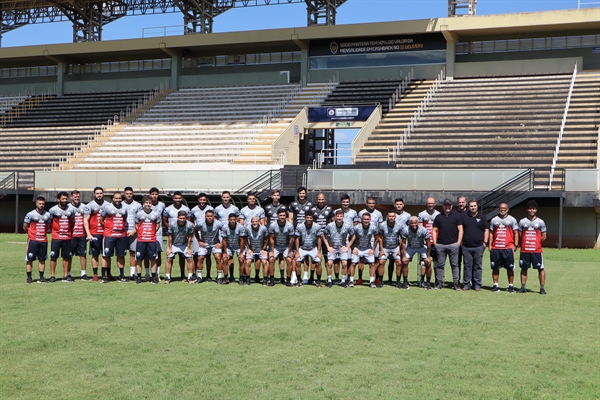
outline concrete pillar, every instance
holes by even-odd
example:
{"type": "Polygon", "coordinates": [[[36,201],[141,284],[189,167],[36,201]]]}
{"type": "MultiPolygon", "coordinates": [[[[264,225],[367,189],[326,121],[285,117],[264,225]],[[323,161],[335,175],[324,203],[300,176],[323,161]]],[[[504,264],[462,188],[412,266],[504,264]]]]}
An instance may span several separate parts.
{"type": "Polygon", "coordinates": [[[301,49],[301,71],[300,69],[301,76],[301,80],[306,75],[308,79],[309,65],[308,48],[304,49],[301,49]]]}
{"type": "Polygon", "coordinates": [[[456,47],[456,41],[452,40],[447,40],[446,59],[446,80],[453,80],[454,76],[456,47]]]}
{"type": "Polygon", "coordinates": [[[64,72],[64,63],[62,62],[58,62],[57,64],[57,68],[56,89],[56,93],[57,97],[61,97],[63,94],[64,82],[63,84],[64,72]]]}
{"type": "Polygon", "coordinates": [[[179,55],[173,55],[171,59],[171,71],[170,88],[174,91],[179,90],[179,79],[181,72],[182,57],[179,55]]]}

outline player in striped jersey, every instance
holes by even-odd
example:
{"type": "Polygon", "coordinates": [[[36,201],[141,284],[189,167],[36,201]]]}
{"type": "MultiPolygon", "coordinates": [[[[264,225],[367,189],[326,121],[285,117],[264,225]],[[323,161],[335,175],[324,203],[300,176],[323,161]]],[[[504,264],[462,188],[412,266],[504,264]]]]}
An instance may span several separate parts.
{"type": "Polygon", "coordinates": [[[102,251],[103,228],[99,221],[100,213],[101,210],[108,202],[104,200],[104,195],[103,188],[99,187],[95,187],[93,191],[94,195],[94,199],[85,206],[84,211],[84,227],[89,245],[89,253],[92,258],[93,280],[98,282],[98,274],[99,256],[101,255],[102,251]]]}
{"type": "MultiPolygon", "coordinates": [[[[167,233],[167,247],[166,274],[164,283],[168,285],[171,281],[171,271],[175,255],[179,254],[187,260],[188,274],[188,281],[191,281],[194,271],[194,265],[192,255],[192,250],[191,245],[194,234],[194,228],[192,222],[188,221],[188,212],[184,210],[178,210],[176,221],[169,222],[167,233]]],[[[186,281],[182,274],[182,282],[186,281]]]]}
{"type": "Polygon", "coordinates": [[[129,186],[124,188],[123,195],[124,199],[122,203],[127,209],[127,236],[128,248],[130,256],[130,281],[134,281],[136,274],[136,263],[135,256],[137,240],[137,236],[135,228],[135,216],[142,206],[140,203],[134,200],[134,195],[133,188],[129,186]]]}
{"type": "MultiPolygon", "coordinates": [[[[164,209],[162,214],[163,226],[168,228],[171,224],[177,222],[178,216],[179,211],[186,211],[186,218],[191,219],[191,215],[190,210],[187,206],[183,204],[183,199],[181,191],[175,191],[172,197],[173,203],[164,209]]],[[[179,260],[179,264],[181,276],[184,281],[185,279],[185,259],[184,254],[180,253],[179,260]]]]}
{"type": "MultiPolygon", "coordinates": [[[[430,242],[431,246],[430,251],[430,263],[433,268],[436,268],[437,254],[433,240],[433,222],[440,213],[439,211],[435,209],[436,203],[435,198],[429,197],[426,201],[426,209],[418,214],[418,218],[419,224],[427,230],[430,236],[430,242]]],[[[430,287],[432,268],[427,268],[422,259],[419,280],[419,287],[425,287],[424,278],[430,287]]]]}
{"type": "Polygon", "coordinates": [[[50,208],[49,212],[52,218],[51,229],[51,233],[52,241],[51,245],[50,262],[51,275],[50,282],[54,282],[56,266],[58,257],[62,255],[63,271],[63,282],[72,283],[73,279],[69,274],[69,266],[72,256],[71,241],[74,222],[74,214],[73,210],[68,203],[68,194],[62,190],[57,196],[58,204],[50,208]]]}
{"type": "Polygon", "coordinates": [[[278,218],[277,221],[271,223],[269,227],[270,240],[269,269],[269,274],[274,275],[274,270],[275,262],[279,260],[280,279],[280,283],[291,286],[291,277],[296,274],[294,266],[294,250],[295,238],[293,225],[287,219],[287,211],[282,207],[277,214],[278,218]],[[284,276],[284,268],[282,268],[284,260],[286,265],[287,281],[284,276]]]}
{"type": "Polygon", "coordinates": [[[27,244],[26,261],[27,284],[32,283],[32,275],[33,261],[38,260],[38,268],[39,274],[38,283],[47,283],[48,281],[44,278],[45,262],[47,255],[47,233],[52,219],[48,211],[44,210],[45,204],[45,198],[40,196],[36,198],[36,208],[25,215],[23,226],[23,230],[27,232],[28,238],[27,244]]]}
{"type": "Polygon", "coordinates": [[[102,283],[109,283],[108,276],[110,276],[111,264],[111,259],[114,254],[116,256],[119,273],[118,281],[122,282],[130,282],[124,275],[124,262],[128,244],[127,235],[127,207],[122,205],[122,196],[120,192],[115,192],[112,198],[112,202],[105,205],[100,213],[100,223],[103,227],[102,277],[102,283]]]}
{"type": "Polygon", "coordinates": [[[518,223],[516,219],[509,214],[509,206],[505,203],[499,204],[499,215],[494,217],[490,222],[489,227],[491,234],[488,244],[490,255],[490,265],[492,270],[493,282],[492,292],[500,292],[498,284],[500,269],[505,268],[507,272],[508,282],[508,287],[507,291],[514,294],[514,270],[515,266],[514,253],[516,249],[519,238],[518,223]]]}
{"type": "MultiPolygon", "coordinates": [[[[71,193],[71,202],[69,205],[73,211],[74,221],[71,243],[72,256],[78,256],[80,261],[81,277],[81,281],[89,281],[90,279],[86,273],[86,266],[87,262],[86,255],[86,249],[87,241],[84,226],[84,211],[85,205],[80,201],[81,195],[78,190],[73,190],[71,193]]],[[[72,267],[73,258],[71,258],[69,265],[69,275],[70,275],[72,267]]]]}
{"type": "Polygon", "coordinates": [[[145,260],[149,261],[152,274],[152,284],[158,284],[157,267],[157,233],[161,227],[162,223],[161,212],[152,208],[153,201],[151,196],[144,196],[142,200],[143,207],[136,213],[135,218],[137,237],[136,250],[137,272],[136,284],[142,284],[141,274],[142,270],[142,262],[145,260]]]}
{"type": "Polygon", "coordinates": [[[520,220],[519,225],[519,229],[521,240],[520,265],[521,269],[521,287],[518,293],[526,293],[527,272],[530,267],[538,270],[538,275],[540,286],[540,294],[546,295],[545,286],[545,279],[546,275],[543,261],[542,244],[546,239],[547,235],[547,230],[545,222],[537,216],[538,206],[536,201],[532,200],[527,203],[527,208],[528,216],[520,220]]]}

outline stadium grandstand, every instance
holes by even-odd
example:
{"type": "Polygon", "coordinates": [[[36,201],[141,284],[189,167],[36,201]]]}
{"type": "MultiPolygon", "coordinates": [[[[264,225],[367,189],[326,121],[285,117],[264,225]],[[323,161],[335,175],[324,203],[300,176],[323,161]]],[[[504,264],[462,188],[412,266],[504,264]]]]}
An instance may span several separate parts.
{"type": "Polygon", "coordinates": [[[345,0],[166,1],[92,1],[8,0],[1,3],[3,34],[28,24],[71,20],[73,24],[73,43],[1,48],[0,63],[0,231],[12,231],[30,207],[32,197],[41,193],[52,199],[57,191],[77,189],[90,201],[94,186],[103,186],[108,192],[132,185],[138,195],[156,185],[168,200],[168,193],[181,189],[191,200],[198,191],[208,192],[216,202],[221,191],[233,191],[235,202],[243,202],[243,194],[254,191],[264,203],[273,189],[281,189],[284,200],[291,201],[298,186],[308,186],[311,201],[320,190],[328,193],[329,203],[336,204],[343,193],[349,193],[353,205],[362,205],[369,194],[381,205],[392,205],[394,198],[403,197],[411,214],[422,210],[427,197],[456,199],[460,194],[477,199],[490,219],[502,201],[523,214],[526,201],[535,198],[542,206],[552,246],[592,247],[598,244],[600,232],[600,143],[600,39],[597,8],[477,16],[475,0],[448,0],[448,17],[364,24],[336,25],[336,16],[345,0]],[[211,33],[219,15],[230,9],[301,2],[307,5],[307,26],[245,32],[211,33]],[[102,27],[117,19],[135,14],[181,12],[184,21],[180,34],[135,39],[102,41],[102,27]],[[350,145],[337,139],[350,130],[358,132],[350,145]]]}

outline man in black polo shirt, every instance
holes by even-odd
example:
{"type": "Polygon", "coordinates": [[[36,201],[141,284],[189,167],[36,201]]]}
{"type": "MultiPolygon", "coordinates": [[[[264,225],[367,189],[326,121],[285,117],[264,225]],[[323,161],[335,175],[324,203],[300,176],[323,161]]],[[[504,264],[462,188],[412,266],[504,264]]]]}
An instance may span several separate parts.
{"type": "Polygon", "coordinates": [[[433,223],[433,240],[437,253],[436,282],[435,289],[438,290],[442,289],[446,256],[449,257],[452,270],[453,280],[453,286],[455,290],[460,291],[458,257],[460,243],[462,242],[463,230],[461,215],[452,208],[452,203],[450,199],[445,199],[443,203],[443,212],[436,217],[433,223]]]}
{"type": "Polygon", "coordinates": [[[480,291],[482,284],[482,259],[489,237],[489,225],[487,219],[482,214],[478,212],[478,205],[476,200],[470,200],[468,206],[468,212],[461,214],[463,227],[462,252],[464,259],[463,286],[463,290],[470,290],[472,284],[476,291],[480,291]]]}

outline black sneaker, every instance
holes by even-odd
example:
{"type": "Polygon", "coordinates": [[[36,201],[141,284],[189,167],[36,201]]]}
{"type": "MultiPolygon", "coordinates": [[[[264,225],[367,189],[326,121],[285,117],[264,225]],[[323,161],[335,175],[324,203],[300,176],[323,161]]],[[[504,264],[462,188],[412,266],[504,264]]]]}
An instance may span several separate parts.
{"type": "Polygon", "coordinates": [[[268,285],[268,279],[264,278],[266,279],[263,279],[262,284],[263,287],[267,287],[268,285]]]}
{"type": "Polygon", "coordinates": [[[188,283],[188,281],[187,277],[183,276],[181,276],[180,281],[183,283],[188,283]]]}
{"type": "Polygon", "coordinates": [[[203,278],[201,277],[196,277],[196,279],[192,281],[191,279],[189,282],[189,283],[194,284],[200,284],[204,282],[203,278]]]}
{"type": "Polygon", "coordinates": [[[547,294],[544,288],[541,288],[539,293],[542,295],[543,295],[547,294]]]}
{"type": "Polygon", "coordinates": [[[29,277],[28,275],[26,282],[26,284],[31,284],[32,282],[32,277],[29,277]]]}
{"type": "Polygon", "coordinates": [[[134,275],[133,275],[129,277],[130,282],[135,282],[137,281],[137,277],[134,275]]]}
{"type": "Polygon", "coordinates": [[[80,280],[85,281],[90,281],[90,278],[86,275],[84,275],[80,277],[80,280]]]}
{"type": "Polygon", "coordinates": [[[281,277],[279,283],[282,284],[286,284],[286,279],[283,277],[281,277]]]}
{"type": "Polygon", "coordinates": [[[235,278],[232,276],[231,276],[228,278],[228,282],[233,283],[235,283],[235,278]]]}
{"type": "Polygon", "coordinates": [[[333,284],[333,282],[331,281],[327,281],[326,286],[328,288],[332,288],[333,284]]]}
{"type": "Polygon", "coordinates": [[[144,281],[149,282],[151,281],[151,276],[149,275],[145,275],[144,280],[144,281]]]}
{"type": "Polygon", "coordinates": [[[37,283],[48,283],[48,280],[44,277],[40,277],[39,279],[38,277],[37,283]]]}
{"type": "Polygon", "coordinates": [[[314,280],[313,278],[309,278],[307,282],[308,285],[312,285],[314,284],[314,280]]]}
{"type": "Polygon", "coordinates": [[[118,281],[122,283],[128,283],[130,282],[129,278],[127,278],[124,276],[119,276],[118,281]]]}
{"type": "Polygon", "coordinates": [[[514,288],[513,286],[509,286],[507,290],[507,291],[509,294],[513,294],[515,293],[514,288]]]}
{"type": "Polygon", "coordinates": [[[456,291],[461,291],[460,284],[458,281],[455,281],[453,285],[453,289],[456,291]]]}
{"type": "Polygon", "coordinates": [[[140,277],[136,277],[136,279],[135,283],[137,284],[141,284],[142,282],[142,278],[140,277]]]}
{"type": "Polygon", "coordinates": [[[245,285],[248,286],[252,285],[251,284],[251,279],[250,277],[246,277],[245,281],[245,285]]]}
{"type": "Polygon", "coordinates": [[[348,284],[349,289],[350,288],[354,288],[355,285],[354,281],[350,281],[348,284]]]}
{"type": "Polygon", "coordinates": [[[423,280],[419,280],[418,283],[418,287],[420,288],[424,288],[425,286],[425,284],[423,280]]]}
{"type": "Polygon", "coordinates": [[[169,278],[165,278],[164,280],[164,284],[169,284],[171,283],[171,279],[169,278]]]}
{"type": "Polygon", "coordinates": [[[395,285],[396,288],[401,289],[402,287],[402,283],[399,281],[397,281],[397,283],[395,285]]]}
{"type": "Polygon", "coordinates": [[[256,283],[261,283],[260,277],[259,276],[255,276],[254,280],[255,282],[256,283]]]}
{"type": "Polygon", "coordinates": [[[525,293],[527,292],[526,288],[522,287],[518,290],[517,294],[518,293],[525,293]]]}
{"type": "Polygon", "coordinates": [[[496,293],[501,291],[500,290],[498,285],[494,285],[492,289],[492,293],[496,293]]]}
{"type": "Polygon", "coordinates": [[[158,277],[154,277],[154,279],[153,277],[151,283],[155,285],[159,283],[159,281],[158,277]]]}
{"type": "Polygon", "coordinates": [[[321,282],[319,281],[321,280],[316,280],[315,279],[314,284],[317,288],[321,288],[322,286],[321,282]]]}
{"type": "Polygon", "coordinates": [[[245,284],[245,279],[244,277],[240,277],[238,281],[238,284],[241,286],[245,284]]]}
{"type": "Polygon", "coordinates": [[[333,285],[340,285],[341,281],[339,278],[337,278],[333,280],[333,285]]]}
{"type": "Polygon", "coordinates": [[[68,276],[67,277],[63,277],[62,282],[69,283],[73,283],[74,281],[72,277],[68,276]]]}
{"type": "Polygon", "coordinates": [[[286,287],[290,287],[294,286],[289,279],[288,281],[287,279],[286,283],[286,287]]]}
{"type": "Polygon", "coordinates": [[[435,290],[441,290],[443,286],[441,281],[436,281],[435,286],[435,290]]]}
{"type": "Polygon", "coordinates": [[[56,278],[54,276],[50,276],[52,277],[47,281],[50,283],[52,283],[56,282],[56,278]]]}
{"type": "Polygon", "coordinates": [[[423,287],[427,290],[431,290],[432,289],[431,286],[430,282],[425,282],[423,287]]]}
{"type": "Polygon", "coordinates": [[[107,284],[111,281],[106,277],[102,277],[101,282],[103,284],[107,284]]]}
{"type": "Polygon", "coordinates": [[[405,281],[402,285],[402,289],[409,290],[410,288],[409,282],[407,281],[405,281]]]}
{"type": "Polygon", "coordinates": [[[190,284],[196,283],[196,280],[199,278],[195,275],[193,275],[187,279],[190,284]]]}
{"type": "Polygon", "coordinates": [[[341,289],[342,288],[346,288],[347,286],[347,285],[346,281],[342,281],[340,284],[341,289]]]}
{"type": "Polygon", "coordinates": [[[214,280],[209,276],[207,276],[204,280],[207,282],[211,282],[214,280]]]}

